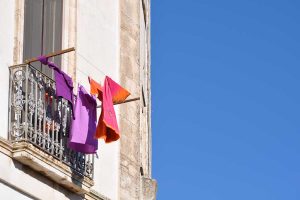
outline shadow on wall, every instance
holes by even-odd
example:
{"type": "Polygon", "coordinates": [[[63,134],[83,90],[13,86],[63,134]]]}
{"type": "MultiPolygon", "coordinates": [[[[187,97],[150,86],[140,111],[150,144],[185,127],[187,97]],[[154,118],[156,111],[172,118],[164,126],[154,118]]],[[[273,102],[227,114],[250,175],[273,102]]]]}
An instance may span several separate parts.
{"type": "MultiPolygon", "coordinates": [[[[55,182],[49,179],[49,175],[48,175],[44,172],[41,171],[37,172],[29,167],[20,163],[19,161],[13,160],[14,167],[19,170],[23,172],[25,174],[33,178],[39,182],[38,185],[31,185],[29,186],[38,189],[42,189],[40,188],[40,184],[47,185],[48,187],[53,189],[53,192],[62,193],[67,198],[71,200],[84,200],[85,198],[81,195],[72,192],[67,190],[66,189],[55,182]]],[[[23,192],[15,185],[8,185],[8,186],[32,199],[40,199],[29,194],[23,192]]],[[[74,175],[74,181],[72,177],[72,179],[73,183],[77,185],[79,187],[83,186],[81,182],[83,179],[81,175],[81,179],[78,179],[78,175],[74,175]]],[[[21,180],[24,182],[21,184],[29,184],[29,182],[25,180],[21,180]]],[[[44,194],[51,197],[51,196],[55,196],[55,194],[51,195],[47,194],[44,194]]]]}

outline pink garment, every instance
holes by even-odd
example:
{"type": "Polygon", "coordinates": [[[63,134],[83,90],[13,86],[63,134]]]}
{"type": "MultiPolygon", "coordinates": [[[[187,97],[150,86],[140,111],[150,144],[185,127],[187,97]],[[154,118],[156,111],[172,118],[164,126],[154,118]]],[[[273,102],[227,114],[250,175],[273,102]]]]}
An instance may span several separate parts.
{"type": "Polygon", "coordinates": [[[126,89],[122,88],[122,87],[107,76],[105,78],[104,85],[102,89],[102,103],[101,108],[102,108],[100,117],[98,123],[95,136],[97,137],[95,138],[102,138],[104,139],[106,143],[112,142],[117,140],[120,138],[120,134],[118,126],[115,112],[113,104],[113,102],[117,102],[119,103],[125,100],[130,94],[126,89]]]}

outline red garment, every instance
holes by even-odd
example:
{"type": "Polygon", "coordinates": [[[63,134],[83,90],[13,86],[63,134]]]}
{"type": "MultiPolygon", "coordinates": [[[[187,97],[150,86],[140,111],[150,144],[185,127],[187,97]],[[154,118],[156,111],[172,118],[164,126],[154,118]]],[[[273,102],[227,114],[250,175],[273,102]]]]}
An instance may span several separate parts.
{"type": "Polygon", "coordinates": [[[101,108],[102,108],[95,135],[96,138],[103,138],[106,143],[112,142],[118,140],[120,137],[120,133],[118,127],[115,111],[113,105],[115,103],[120,103],[124,101],[130,94],[129,92],[111,79],[110,77],[106,76],[104,81],[104,85],[101,89],[101,85],[91,79],[90,78],[91,89],[91,93],[98,92],[98,99],[102,99],[102,103],[101,108]],[[100,95],[103,97],[99,98],[99,96],[100,95]]]}

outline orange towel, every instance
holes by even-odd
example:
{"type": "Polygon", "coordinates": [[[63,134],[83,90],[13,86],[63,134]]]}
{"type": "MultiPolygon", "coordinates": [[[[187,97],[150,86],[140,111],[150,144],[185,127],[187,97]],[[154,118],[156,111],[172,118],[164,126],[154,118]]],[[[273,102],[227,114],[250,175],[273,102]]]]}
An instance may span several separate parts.
{"type": "MultiPolygon", "coordinates": [[[[113,105],[113,103],[120,103],[124,101],[130,94],[127,90],[123,88],[118,84],[111,79],[110,77],[106,76],[105,79],[103,88],[99,89],[99,85],[98,83],[97,90],[101,90],[102,96],[101,114],[99,119],[95,135],[96,138],[102,138],[104,139],[106,143],[112,142],[118,140],[120,137],[120,133],[118,127],[115,111],[113,105]]],[[[99,91],[96,92],[99,94],[99,91]]]]}

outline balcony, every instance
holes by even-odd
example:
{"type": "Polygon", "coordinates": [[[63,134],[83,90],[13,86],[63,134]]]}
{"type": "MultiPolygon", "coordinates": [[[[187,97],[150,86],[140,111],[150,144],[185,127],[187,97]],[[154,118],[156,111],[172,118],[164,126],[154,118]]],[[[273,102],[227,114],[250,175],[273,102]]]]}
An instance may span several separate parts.
{"type": "Polygon", "coordinates": [[[68,139],[72,115],[70,107],[67,101],[61,98],[56,97],[55,81],[32,66],[28,64],[26,65],[13,66],[9,68],[10,75],[9,102],[9,142],[12,146],[12,157],[22,163],[47,176],[53,180],[79,193],[86,193],[93,184],[94,156],[75,152],[67,147],[67,143],[68,139]]]}

